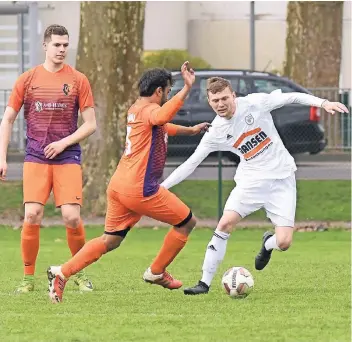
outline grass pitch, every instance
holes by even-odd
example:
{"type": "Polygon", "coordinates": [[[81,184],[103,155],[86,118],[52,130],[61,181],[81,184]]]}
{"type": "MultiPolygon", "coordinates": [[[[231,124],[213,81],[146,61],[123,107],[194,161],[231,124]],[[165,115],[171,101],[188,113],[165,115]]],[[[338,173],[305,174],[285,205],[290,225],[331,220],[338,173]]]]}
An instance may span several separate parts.
{"type": "MultiPolygon", "coordinates": [[[[47,297],[46,267],[64,262],[69,256],[63,227],[46,228],[41,231],[41,247],[37,265],[35,291],[27,295],[14,295],[13,290],[21,278],[22,271],[19,246],[20,232],[4,227],[0,227],[0,341],[188,341],[350,341],[350,293],[350,233],[345,231],[333,231],[314,233],[295,233],[294,244],[288,252],[274,252],[272,260],[266,269],[260,272],[254,270],[254,257],[260,246],[260,241],[263,231],[255,230],[236,231],[229,240],[226,257],[215,278],[209,294],[195,297],[184,296],[182,290],[171,291],[144,283],[141,278],[144,271],[159,250],[166,230],[135,229],[130,233],[120,249],[110,253],[88,268],[87,272],[95,286],[95,292],[81,295],[71,281],[67,286],[63,303],[59,305],[50,304],[47,297]],[[252,272],[256,285],[250,296],[242,300],[234,300],[226,296],[220,285],[221,276],[230,266],[244,266],[252,272]]],[[[186,286],[195,284],[198,280],[206,246],[212,234],[211,230],[194,230],[188,244],[168,270],[183,281],[186,286]]],[[[87,239],[100,235],[103,228],[87,228],[87,239]]]]}
{"type": "MultiPolygon", "coordinates": [[[[311,220],[322,221],[351,221],[351,181],[343,180],[328,180],[324,181],[304,180],[297,180],[297,202],[296,221],[307,221],[311,220]]],[[[218,214],[218,181],[197,181],[187,180],[170,189],[191,208],[197,218],[217,218],[218,214]]],[[[10,218],[23,216],[22,193],[22,182],[0,182],[0,217],[10,218]]],[[[234,181],[222,181],[222,207],[223,207],[229,194],[235,185],[234,181]]],[[[61,216],[60,210],[56,209],[53,203],[53,199],[51,196],[45,208],[45,217],[50,217],[61,216]]],[[[266,216],[264,210],[260,210],[245,218],[251,220],[263,220],[266,216]]],[[[83,202],[83,220],[85,215],[83,202]]]]}

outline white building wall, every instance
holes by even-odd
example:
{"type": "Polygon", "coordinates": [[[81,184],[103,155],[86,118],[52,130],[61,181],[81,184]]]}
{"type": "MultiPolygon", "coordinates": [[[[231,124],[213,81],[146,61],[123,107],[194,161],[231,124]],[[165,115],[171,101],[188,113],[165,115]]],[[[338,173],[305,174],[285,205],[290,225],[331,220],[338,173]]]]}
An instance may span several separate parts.
{"type": "MultiPolygon", "coordinates": [[[[163,49],[188,49],[194,55],[204,58],[214,67],[221,68],[249,68],[250,62],[250,51],[249,20],[250,6],[249,2],[239,1],[213,1],[209,2],[177,1],[147,1],[146,10],[144,38],[144,49],[147,51],[163,49]]],[[[281,70],[285,56],[286,21],[286,1],[255,1],[256,20],[256,69],[281,70]]],[[[70,43],[71,49],[67,61],[74,66],[79,36],[80,5],[79,1],[64,2],[54,1],[46,2],[38,2],[39,10],[39,33],[37,45],[38,51],[38,60],[42,60],[44,56],[41,46],[43,32],[46,26],[56,23],[66,26],[70,34],[70,43]]],[[[344,1],[344,10],[341,77],[341,86],[351,87],[351,39],[351,2],[344,1]]],[[[14,80],[5,82],[12,84],[14,80]]]]}
{"type": "Polygon", "coordinates": [[[147,1],[146,6],[146,10],[144,34],[144,51],[167,49],[187,49],[187,8],[188,3],[181,1],[147,1]]]}

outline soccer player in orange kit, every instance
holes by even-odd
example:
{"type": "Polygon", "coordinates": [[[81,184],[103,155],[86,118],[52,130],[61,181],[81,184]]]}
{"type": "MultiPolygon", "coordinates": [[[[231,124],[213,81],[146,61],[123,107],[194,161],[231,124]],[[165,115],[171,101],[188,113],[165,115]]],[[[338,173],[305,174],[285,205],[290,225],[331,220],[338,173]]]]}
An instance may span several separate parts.
{"type": "Polygon", "coordinates": [[[195,80],[195,75],[193,70],[189,68],[188,61],[181,66],[181,71],[184,81],[184,88],[167,102],[167,97],[172,85],[172,76],[170,72],[164,69],[156,68],[145,72],[139,82],[139,97],[129,110],[127,116],[127,130],[125,151],[109,184],[107,191],[107,208],[105,224],[105,231],[103,235],[90,241],[72,258],[61,266],[52,266],[48,268],[49,296],[53,303],[61,302],[65,285],[70,277],[97,260],[104,254],[119,247],[128,232],[140,219],[144,215],[169,224],[173,226],[166,236],[161,250],[149,268],[144,272],[143,279],[147,282],[157,284],[169,289],[179,289],[182,285],[181,281],[175,279],[166,271],[167,267],[184,247],[190,234],[196,223],[191,211],[178,197],[159,185],[158,181],[162,176],[166,158],[168,135],[194,135],[208,129],[209,123],[204,123],[191,127],[180,126],[169,123],[182,106],[195,80]]]}
{"type": "MultiPolygon", "coordinates": [[[[44,63],[25,72],[19,77],[14,86],[0,126],[0,179],[5,180],[7,170],[6,155],[13,124],[22,106],[27,124],[27,141],[23,172],[23,197],[25,215],[21,237],[21,248],[24,267],[24,279],[16,289],[16,293],[27,293],[34,290],[34,276],[36,260],[39,250],[40,226],[44,212],[44,207],[52,190],[56,206],[61,208],[63,220],[66,226],[67,241],[72,255],[76,254],[85,244],[85,233],[80,214],[80,210],[82,203],[82,186],[81,151],[79,143],[94,132],[96,128],[96,123],[93,98],[91,88],[87,77],[70,66],[64,63],[67,54],[69,43],[69,35],[65,27],[58,25],[51,25],[45,30],[43,45],[46,56],[44,63]],[[78,114],[79,110],[84,123],[77,129],[78,114]]],[[[83,272],[76,274],[75,281],[81,291],[91,291],[94,287],[83,272]]]]}

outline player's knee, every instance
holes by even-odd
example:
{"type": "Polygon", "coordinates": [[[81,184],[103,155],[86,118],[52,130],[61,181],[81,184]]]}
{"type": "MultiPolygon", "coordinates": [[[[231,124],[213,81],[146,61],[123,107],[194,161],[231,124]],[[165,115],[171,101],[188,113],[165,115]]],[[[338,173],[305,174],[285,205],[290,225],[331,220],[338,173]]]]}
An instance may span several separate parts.
{"type": "Polygon", "coordinates": [[[289,249],[292,243],[292,241],[291,237],[287,236],[288,237],[282,237],[278,239],[277,240],[277,244],[279,248],[283,251],[285,251],[289,249]]]}
{"type": "Polygon", "coordinates": [[[185,233],[188,235],[192,232],[193,228],[195,227],[197,222],[195,217],[193,215],[188,222],[182,227],[179,228],[182,230],[181,228],[183,228],[185,233]]]}
{"type": "Polygon", "coordinates": [[[109,240],[105,242],[107,243],[105,243],[107,247],[107,249],[109,252],[119,247],[122,241],[122,240],[115,239],[113,240],[109,240]]]}
{"type": "Polygon", "coordinates": [[[123,241],[130,230],[130,227],[126,227],[128,228],[117,231],[105,231],[103,237],[102,237],[105,244],[109,252],[119,247],[122,242],[123,241]]]}
{"type": "Polygon", "coordinates": [[[175,226],[176,229],[180,232],[186,235],[189,235],[192,231],[193,229],[196,225],[197,221],[192,212],[190,212],[187,218],[181,223],[175,226]]]}
{"type": "Polygon", "coordinates": [[[216,229],[223,232],[231,234],[233,227],[233,223],[229,220],[221,220],[218,225],[216,229]]]}
{"type": "Polygon", "coordinates": [[[40,224],[43,216],[43,211],[38,208],[32,208],[25,211],[25,221],[29,223],[30,224],[40,224]]]}
{"type": "Polygon", "coordinates": [[[196,218],[193,216],[192,216],[188,223],[188,226],[190,230],[191,230],[196,226],[197,222],[196,218]]]}
{"type": "Polygon", "coordinates": [[[104,234],[103,236],[103,240],[109,252],[119,247],[122,242],[124,239],[124,237],[116,235],[110,235],[104,234]]]}
{"type": "Polygon", "coordinates": [[[80,222],[80,215],[78,215],[75,213],[64,213],[63,215],[63,219],[65,226],[73,228],[77,228],[79,226],[80,222]]]}

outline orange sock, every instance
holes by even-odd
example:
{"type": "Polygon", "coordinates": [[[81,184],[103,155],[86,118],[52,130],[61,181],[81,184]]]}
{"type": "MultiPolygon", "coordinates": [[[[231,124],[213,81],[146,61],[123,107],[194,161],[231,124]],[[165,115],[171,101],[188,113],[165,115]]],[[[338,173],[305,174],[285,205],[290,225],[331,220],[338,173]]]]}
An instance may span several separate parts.
{"type": "Polygon", "coordinates": [[[81,220],[79,225],[77,228],[67,227],[66,228],[67,243],[71,252],[72,256],[74,255],[84,246],[85,242],[85,232],[82,220],[81,220]]]}
{"type": "Polygon", "coordinates": [[[73,256],[69,261],[62,265],[61,271],[66,278],[68,278],[73,275],[77,273],[94,262],[98,260],[101,256],[107,252],[107,248],[101,236],[88,242],[84,245],[82,249],[80,249],[78,253],[73,256]]]}
{"type": "Polygon", "coordinates": [[[174,228],[169,231],[165,237],[163,245],[157,256],[151,266],[151,270],[153,274],[160,274],[164,272],[166,268],[174,259],[182,249],[185,245],[189,237],[179,232],[174,228]]]}
{"type": "Polygon", "coordinates": [[[39,243],[40,229],[40,225],[36,224],[31,224],[27,222],[24,222],[21,234],[21,248],[22,258],[24,266],[24,275],[34,275],[36,259],[39,251],[39,243]]]}

